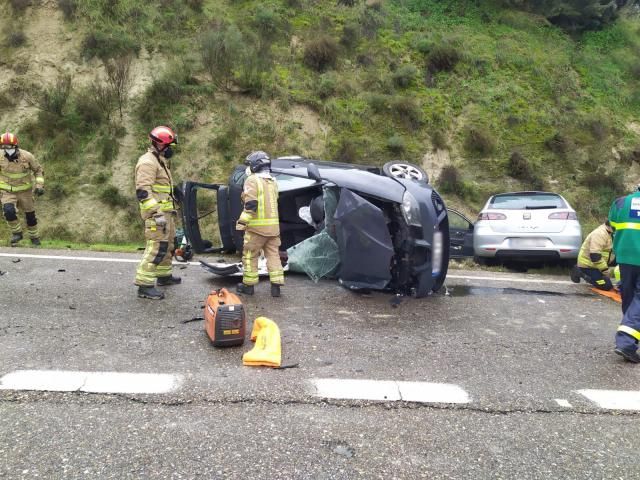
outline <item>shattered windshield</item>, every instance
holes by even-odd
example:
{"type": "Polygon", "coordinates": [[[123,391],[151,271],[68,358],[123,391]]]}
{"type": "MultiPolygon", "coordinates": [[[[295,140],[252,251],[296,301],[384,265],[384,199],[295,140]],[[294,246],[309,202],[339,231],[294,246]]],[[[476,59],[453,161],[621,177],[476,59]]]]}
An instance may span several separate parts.
{"type": "Polygon", "coordinates": [[[294,177],[289,175],[283,174],[275,174],[274,176],[278,183],[278,188],[279,192],[283,192],[292,191],[316,185],[316,181],[311,179],[306,178],[294,177]]]}

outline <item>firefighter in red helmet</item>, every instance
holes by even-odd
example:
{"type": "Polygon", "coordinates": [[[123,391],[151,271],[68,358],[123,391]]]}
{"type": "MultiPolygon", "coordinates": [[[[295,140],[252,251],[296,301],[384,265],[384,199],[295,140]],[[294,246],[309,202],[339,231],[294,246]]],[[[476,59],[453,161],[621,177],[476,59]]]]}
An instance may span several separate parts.
{"type": "Polygon", "coordinates": [[[156,288],[156,283],[160,286],[167,286],[181,283],[181,278],[172,275],[172,255],[175,248],[176,220],[176,207],[173,196],[173,182],[171,174],[169,160],[173,154],[172,145],[177,144],[177,135],[167,126],[158,126],[149,133],[151,145],[147,152],[140,157],[135,168],[135,179],[136,193],[144,226],[146,248],[136,272],[135,283],[138,287],[138,297],[157,300],[164,298],[164,294],[156,288]]]}
{"type": "Polygon", "coordinates": [[[3,153],[0,157],[0,199],[4,216],[11,232],[10,244],[15,247],[23,237],[22,226],[18,217],[18,212],[24,213],[27,226],[27,232],[33,245],[40,245],[40,241],[35,210],[34,194],[38,196],[44,194],[44,176],[43,169],[31,153],[18,147],[18,137],[12,133],[6,132],[0,136],[0,148],[3,153]]]}

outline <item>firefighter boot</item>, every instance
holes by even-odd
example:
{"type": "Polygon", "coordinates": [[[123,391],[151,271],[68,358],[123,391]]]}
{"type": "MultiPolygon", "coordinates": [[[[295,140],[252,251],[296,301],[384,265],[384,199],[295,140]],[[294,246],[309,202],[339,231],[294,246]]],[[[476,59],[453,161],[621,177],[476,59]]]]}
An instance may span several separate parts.
{"type": "Polygon", "coordinates": [[[164,294],[158,290],[153,286],[138,286],[138,298],[144,298],[154,300],[159,300],[164,298],[164,294]]]}
{"type": "Polygon", "coordinates": [[[254,286],[252,285],[246,285],[243,283],[238,283],[236,287],[236,292],[239,294],[253,295],[254,293],[254,286]]]}
{"type": "Polygon", "coordinates": [[[626,360],[633,363],[640,363],[640,357],[637,352],[631,351],[627,351],[620,348],[615,348],[614,352],[619,355],[623,357],[626,360]]]}
{"type": "Polygon", "coordinates": [[[23,236],[22,232],[16,232],[18,233],[13,233],[10,240],[10,243],[12,247],[16,246],[23,238],[23,236]]]}
{"type": "Polygon", "coordinates": [[[180,284],[182,280],[181,278],[176,276],[170,275],[171,276],[159,277],[157,279],[157,285],[160,286],[166,286],[180,284]]]}
{"type": "Polygon", "coordinates": [[[271,286],[271,296],[274,297],[280,297],[281,292],[280,291],[280,285],[278,284],[272,283],[271,286]]]}
{"type": "Polygon", "coordinates": [[[35,237],[36,238],[31,238],[31,241],[32,245],[36,246],[40,246],[41,244],[41,242],[39,238],[35,237]]]}
{"type": "Polygon", "coordinates": [[[581,273],[578,267],[574,265],[571,270],[570,273],[570,277],[573,283],[580,283],[581,277],[581,273]]]}

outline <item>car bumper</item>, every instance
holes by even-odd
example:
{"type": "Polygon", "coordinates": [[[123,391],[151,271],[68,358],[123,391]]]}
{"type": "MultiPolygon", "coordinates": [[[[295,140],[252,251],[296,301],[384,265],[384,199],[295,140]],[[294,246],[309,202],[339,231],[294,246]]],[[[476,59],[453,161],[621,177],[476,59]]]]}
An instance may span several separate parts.
{"type": "Polygon", "coordinates": [[[491,258],[508,258],[512,257],[521,258],[533,257],[537,259],[542,257],[565,259],[573,259],[577,258],[582,242],[581,235],[549,235],[507,236],[503,234],[493,235],[474,236],[474,255],[478,257],[491,258]]]}

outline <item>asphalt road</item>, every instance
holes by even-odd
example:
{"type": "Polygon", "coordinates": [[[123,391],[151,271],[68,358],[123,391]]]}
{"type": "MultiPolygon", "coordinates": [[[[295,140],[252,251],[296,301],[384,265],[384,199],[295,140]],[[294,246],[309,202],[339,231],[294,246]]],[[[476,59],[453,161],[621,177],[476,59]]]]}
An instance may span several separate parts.
{"type": "Polygon", "coordinates": [[[271,299],[266,280],[246,303],[251,318],[266,316],[277,322],[282,332],[283,363],[299,367],[282,370],[242,366],[241,357],[253,344],[227,349],[212,348],[199,321],[181,323],[201,314],[204,298],[213,287],[234,285],[233,279],[215,279],[195,265],[176,267],[184,284],[167,288],[167,298],[159,302],[137,299],[133,283],[136,255],[0,249],[0,440],[0,478],[238,478],[247,479],[458,478],[514,478],[525,479],[640,478],[635,457],[639,439],[640,369],[613,355],[613,336],[621,315],[618,304],[564,278],[451,270],[447,284],[450,294],[404,300],[394,309],[387,294],[356,295],[327,280],[316,284],[302,276],[289,275],[281,299],[271,299]],[[166,374],[176,379],[175,388],[164,393],[97,393],[73,386],[66,392],[7,388],[11,375],[26,370],[42,371],[55,384],[55,371],[166,374]],[[468,395],[466,403],[409,399],[402,392],[403,382],[427,382],[454,386],[468,395]],[[318,388],[318,379],[372,380],[332,399],[318,388]],[[592,390],[617,399],[623,394],[605,391],[629,391],[631,406],[612,407],[589,398],[582,390],[592,390]],[[371,400],[371,390],[391,383],[403,399],[371,400]],[[34,253],[59,258],[31,258],[34,253]]]}

